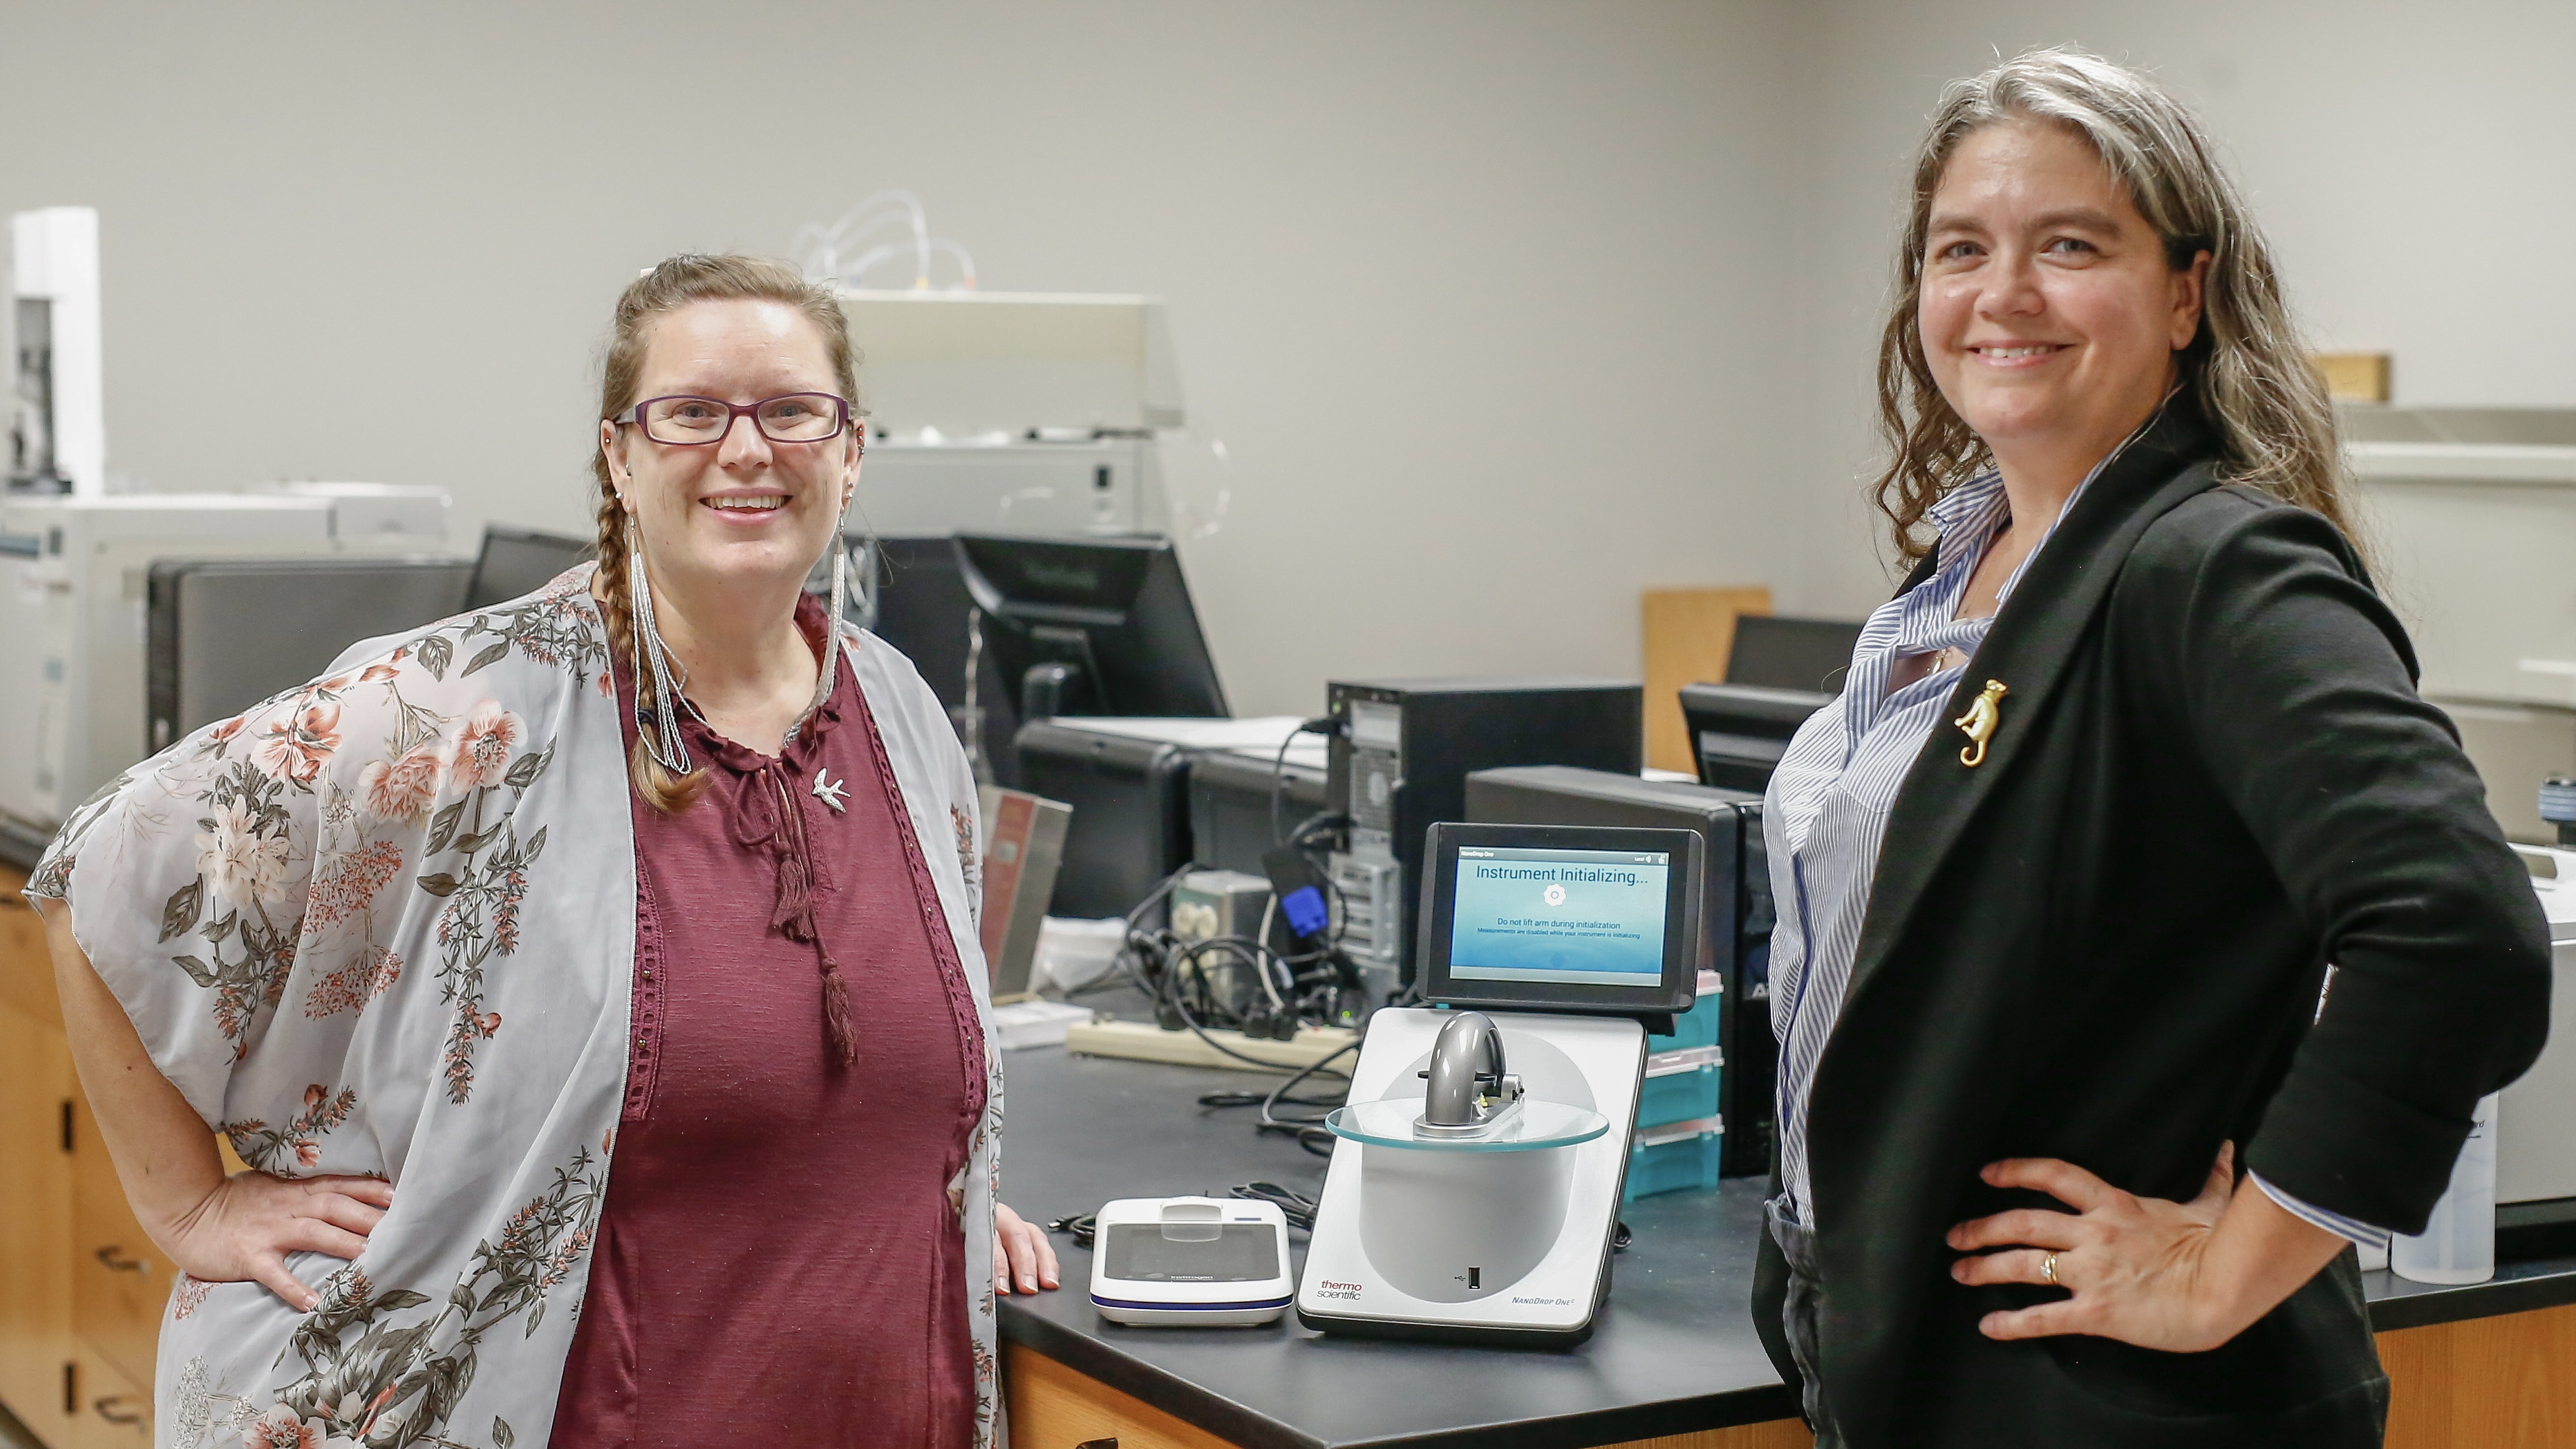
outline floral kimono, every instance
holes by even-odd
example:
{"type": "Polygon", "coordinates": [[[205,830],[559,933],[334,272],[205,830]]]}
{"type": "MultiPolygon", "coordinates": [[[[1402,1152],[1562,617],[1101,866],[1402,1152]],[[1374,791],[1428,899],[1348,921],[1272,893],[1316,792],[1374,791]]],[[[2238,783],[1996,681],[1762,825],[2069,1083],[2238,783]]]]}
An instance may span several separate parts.
{"type": "MultiPolygon", "coordinates": [[[[307,1252],[287,1261],[321,1301],[298,1313],[257,1283],[180,1281],[165,1312],[156,1378],[160,1446],[511,1447],[546,1440],[587,1279],[625,1085],[637,893],[626,754],[587,564],[526,598],[353,649],[326,677],[196,733],[119,778],[75,813],[38,867],[28,894],[68,899],[76,937],[164,1074],[250,1166],[283,1175],[376,1174],[397,1185],[393,1205],[354,1264],[307,1252]]],[[[874,637],[845,629],[841,641],[880,733],[986,1034],[987,1102],[952,1197],[962,1216],[980,1446],[1001,1443],[991,1252],[1002,1089],[978,940],[980,861],[974,780],[941,706],[907,661],[874,637]]]]}

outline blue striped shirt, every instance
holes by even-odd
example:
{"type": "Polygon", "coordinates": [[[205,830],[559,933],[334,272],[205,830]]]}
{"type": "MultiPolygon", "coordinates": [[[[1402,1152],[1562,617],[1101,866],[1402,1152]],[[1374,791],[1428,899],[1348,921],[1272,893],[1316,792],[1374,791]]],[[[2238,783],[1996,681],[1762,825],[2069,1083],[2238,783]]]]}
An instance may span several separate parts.
{"type": "MultiPolygon", "coordinates": [[[[1801,1223],[1813,1227],[1806,1133],[1810,1087],[1848,985],[1889,813],[1897,792],[1941,717],[1964,666],[1922,668],[1918,657],[1949,649],[1972,656],[1991,626],[1991,617],[1958,618],[1959,607],[1985,548],[2011,520],[2001,476],[1989,472],[1959,487],[1935,504],[1928,515],[1938,532],[1933,576],[1875,610],[1861,631],[1840,699],[1813,715],[1792,738],[1767,788],[1764,829],[1777,915],[1770,954],[1770,996],[1779,1053],[1776,1114],[1784,1186],[1801,1223]],[[1919,678],[1890,689],[1900,665],[1922,670],[1919,678]]],[[[1998,592],[1999,606],[2040,552],[2036,547],[1998,592]]]]}
{"type": "MultiPolygon", "coordinates": [[[[1783,1182],[1800,1223],[1814,1227],[1807,1146],[1807,1112],[1814,1075],[1847,990],[1890,811],[1905,777],[1946,713],[1947,701],[1966,666],[1926,668],[1920,657],[1951,649],[1972,660],[1993,619],[1956,617],[1978,563],[2011,518],[2000,475],[1988,472],[1960,486],[1934,505],[1928,516],[1938,531],[1932,576],[1874,611],[1859,636],[1841,697],[1808,719],[1790,742],[1768,787],[1763,826],[1778,913],[1769,956],[1773,1027],[1780,1046],[1776,1107],[1783,1182]]],[[[2306,1204],[2256,1177],[2257,1184],[2280,1205],[2313,1224],[2366,1245],[2385,1246],[2386,1233],[2306,1204]]],[[[2108,458],[2070,496],[2042,539],[1998,590],[2000,608],[2108,458]]]]}

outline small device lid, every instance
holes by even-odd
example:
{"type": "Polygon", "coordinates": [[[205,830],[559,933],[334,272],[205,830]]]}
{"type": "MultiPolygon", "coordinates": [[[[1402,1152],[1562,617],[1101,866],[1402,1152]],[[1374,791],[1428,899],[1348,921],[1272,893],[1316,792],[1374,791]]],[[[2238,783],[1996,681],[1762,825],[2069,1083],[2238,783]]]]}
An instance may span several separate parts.
{"type": "Polygon", "coordinates": [[[1277,1205],[1265,1201],[1185,1196],[1161,1199],[1124,1199],[1105,1204],[1096,1217],[1092,1296],[1096,1301],[1130,1306],[1239,1307],[1284,1300],[1293,1293],[1285,1216],[1277,1205]]]}

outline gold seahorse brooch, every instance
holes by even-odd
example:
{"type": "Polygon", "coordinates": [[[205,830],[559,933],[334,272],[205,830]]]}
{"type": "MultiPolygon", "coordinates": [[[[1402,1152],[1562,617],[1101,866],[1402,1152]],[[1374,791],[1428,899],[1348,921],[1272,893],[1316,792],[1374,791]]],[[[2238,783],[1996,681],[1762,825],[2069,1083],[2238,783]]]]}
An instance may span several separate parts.
{"type": "Polygon", "coordinates": [[[1960,751],[1960,762],[1971,769],[1981,765],[1986,756],[1988,743],[1999,723],[1999,701],[2010,691],[2001,681],[1989,679],[1966,714],[1954,720],[1953,724],[1967,735],[1971,743],[1960,751]]]}

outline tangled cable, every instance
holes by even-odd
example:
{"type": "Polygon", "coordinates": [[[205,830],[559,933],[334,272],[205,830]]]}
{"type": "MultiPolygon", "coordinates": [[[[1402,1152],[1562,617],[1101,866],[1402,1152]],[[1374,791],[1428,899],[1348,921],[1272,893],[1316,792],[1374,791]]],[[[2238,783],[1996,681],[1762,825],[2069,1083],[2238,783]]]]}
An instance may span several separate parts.
{"type": "Polygon", "coordinates": [[[791,254],[809,280],[836,283],[854,289],[863,288],[871,270],[909,256],[913,269],[910,290],[930,290],[934,256],[953,258],[959,274],[951,289],[973,291],[978,284],[973,258],[960,243],[930,234],[924,205],[912,192],[896,189],[869,194],[829,226],[815,222],[799,229],[790,243],[791,254]],[[891,239],[873,240],[889,232],[898,234],[891,239]]]}
{"type": "MultiPolygon", "coordinates": [[[[1318,1204],[1314,1198],[1271,1182],[1259,1180],[1229,1187],[1222,1195],[1234,1199],[1268,1202],[1278,1207],[1290,1229],[1311,1233],[1318,1204]]],[[[1044,1224],[1048,1232],[1067,1234],[1078,1248],[1093,1249],[1097,1232],[1096,1214],[1080,1214],[1050,1219],[1044,1224]]]]}

